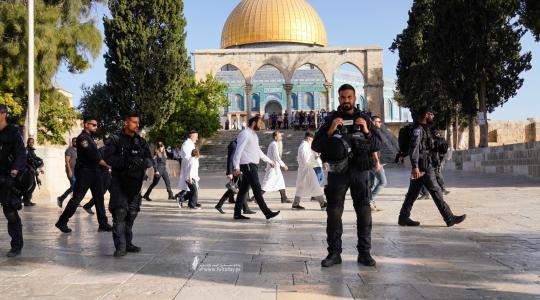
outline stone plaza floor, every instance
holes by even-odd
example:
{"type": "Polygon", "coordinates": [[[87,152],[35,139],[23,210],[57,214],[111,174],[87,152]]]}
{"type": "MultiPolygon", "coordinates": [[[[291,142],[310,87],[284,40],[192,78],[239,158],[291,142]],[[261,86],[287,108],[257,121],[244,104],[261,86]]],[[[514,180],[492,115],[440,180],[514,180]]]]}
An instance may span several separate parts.
{"type": "MultiPolygon", "coordinates": [[[[21,210],[24,228],[25,245],[22,256],[14,259],[0,257],[0,299],[227,299],[540,299],[540,182],[521,178],[469,173],[445,173],[451,194],[445,197],[455,214],[468,213],[467,221],[455,227],[447,229],[432,200],[417,201],[411,217],[422,222],[421,227],[405,228],[397,226],[397,217],[408,183],[408,169],[388,168],[387,173],[389,183],[377,200],[377,206],[383,210],[373,214],[373,254],[378,263],[375,268],[359,266],[356,262],[355,214],[350,199],[346,201],[344,216],[344,264],[322,269],[319,262],[326,256],[326,215],[315,202],[304,201],[306,211],[292,211],[289,204],[280,204],[278,192],[266,195],[270,209],[282,211],[278,218],[266,221],[260,211],[249,221],[232,221],[232,204],[225,203],[226,214],[221,215],[213,207],[224,191],[224,176],[220,174],[202,174],[201,210],[179,209],[173,201],[165,200],[166,192],[162,189],[155,190],[152,202],[144,202],[134,229],[134,243],[144,250],[119,259],[112,256],[114,250],[110,233],[98,233],[95,217],[80,209],[70,223],[72,234],[62,234],[53,226],[61,211],[55,204],[36,199],[38,206],[21,210]]],[[[0,226],[0,252],[9,251],[9,240],[3,216],[0,226]]],[[[294,196],[295,171],[286,174],[289,198],[294,196]]]]}

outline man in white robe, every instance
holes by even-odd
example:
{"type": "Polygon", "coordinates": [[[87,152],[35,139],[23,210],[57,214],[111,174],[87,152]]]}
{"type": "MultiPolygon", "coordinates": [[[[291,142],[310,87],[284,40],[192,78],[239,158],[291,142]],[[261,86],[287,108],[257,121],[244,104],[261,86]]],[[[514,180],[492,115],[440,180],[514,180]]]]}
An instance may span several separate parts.
{"type": "Polygon", "coordinates": [[[188,138],[186,140],[182,145],[180,153],[180,157],[182,160],[180,173],[179,180],[179,186],[180,192],[176,196],[177,203],[180,207],[185,194],[189,189],[187,182],[189,178],[189,161],[192,152],[195,148],[195,144],[198,139],[198,134],[195,130],[191,130],[188,134],[188,138]]]}
{"type": "Polygon", "coordinates": [[[302,210],[306,209],[300,205],[301,198],[306,198],[318,201],[323,210],[326,208],[327,204],[324,197],[324,191],[314,169],[319,166],[316,155],[311,149],[311,144],[314,138],[314,134],[308,131],[305,135],[305,137],[298,150],[298,154],[297,158],[298,162],[298,168],[296,184],[296,192],[292,207],[294,209],[302,210]]]}
{"type": "Polygon", "coordinates": [[[269,167],[271,166],[267,164],[265,176],[262,183],[262,189],[263,193],[268,192],[272,192],[279,191],[280,193],[282,203],[292,203],[286,195],[286,187],[283,175],[281,169],[282,168],[286,171],[288,170],[288,166],[285,164],[281,158],[282,150],[282,133],[279,131],[273,131],[273,141],[268,145],[267,155],[276,167],[275,168],[269,167]]]}

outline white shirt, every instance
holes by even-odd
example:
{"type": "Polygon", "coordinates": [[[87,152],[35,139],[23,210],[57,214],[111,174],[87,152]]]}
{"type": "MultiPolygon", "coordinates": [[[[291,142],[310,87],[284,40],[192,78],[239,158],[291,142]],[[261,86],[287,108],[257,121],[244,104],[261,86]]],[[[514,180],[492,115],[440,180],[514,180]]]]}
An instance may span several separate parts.
{"type": "Polygon", "coordinates": [[[285,165],[280,156],[279,146],[279,142],[275,141],[274,141],[269,144],[267,153],[267,157],[273,161],[277,168],[277,166],[279,166],[284,167],[285,165]]]}
{"type": "Polygon", "coordinates": [[[200,181],[199,174],[198,176],[199,163],[199,159],[194,157],[192,157],[189,159],[188,168],[189,178],[198,181],[200,181]]]}
{"type": "Polygon", "coordinates": [[[182,145],[180,153],[180,157],[183,159],[189,160],[189,159],[191,156],[191,152],[195,149],[195,145],[192,140],[188,138],[182,145]]]}
{"type": "Polygon", "coordinates": [[[246,128],[240,132],[237,138],[237,147],[233,159],[233,164],[235,169],[239,169],[241,164],[259,164],[260,159],[268,163],[272,163],[272,161],[264,154],[260,148],[259,144],[259,140],[257,135],[255,131],[250,128],[246,128]]]}

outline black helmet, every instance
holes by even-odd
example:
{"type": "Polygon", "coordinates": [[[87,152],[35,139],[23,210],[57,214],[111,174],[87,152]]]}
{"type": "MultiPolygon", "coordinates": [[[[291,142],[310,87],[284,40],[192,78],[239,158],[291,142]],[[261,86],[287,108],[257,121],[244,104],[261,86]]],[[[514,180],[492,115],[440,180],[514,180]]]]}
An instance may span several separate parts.
{"type": "Polygon", "coordinates": [[[352,149],[349,142],[347,141],[345,137],[340,134],[336,134],[328,139],[323,151],[322,156],[323,161],[329,164],[330,168],[329,172],[341,173],[347,171],[348,165],[348,161],[352,152],[352,149]]]}

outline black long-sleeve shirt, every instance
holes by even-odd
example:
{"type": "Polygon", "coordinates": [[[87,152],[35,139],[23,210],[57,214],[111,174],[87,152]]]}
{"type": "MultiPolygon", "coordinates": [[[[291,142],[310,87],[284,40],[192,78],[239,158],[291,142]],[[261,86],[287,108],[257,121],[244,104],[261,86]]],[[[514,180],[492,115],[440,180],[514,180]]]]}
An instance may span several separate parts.
{"type": "Polygon", "coordinates": [[[137,134],[130,136],[126,134],[122,131],[122,132],[110,138],[106,145],[104,159],[112,168],[112,176],[119,176],[126,167],[126,158],[133,154],[134,149],[139,152],[135,155],[139,156],[144,160],[146,168],[151,168],[154,164],[150,150],[146,140],[137,134]]]}
{"type": "Polygon", "coordinates": [[[17,126],[9,125],[0,131],[0,150],[1,154],[0,163],[0,168],[2,173],[7,173],[13,170],[21,171],[25,169],[27,161],[27,158],[24,143],[21,135],[17,126]]]}
{"type": "Polygon", "coordinates": [[[99,166],[99,162],[103,159],[101,153],[100,153],[96,144],[90,133],[83,130],[77,138],[76,142],[77,156],[77,166],[84,168],[96,168],[99,166]]]}

